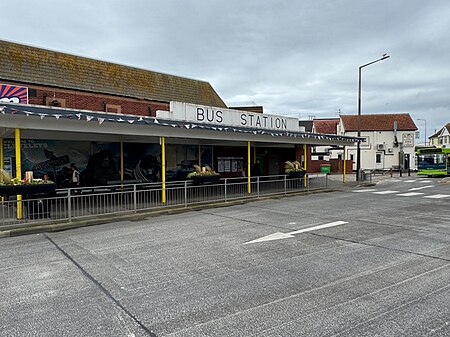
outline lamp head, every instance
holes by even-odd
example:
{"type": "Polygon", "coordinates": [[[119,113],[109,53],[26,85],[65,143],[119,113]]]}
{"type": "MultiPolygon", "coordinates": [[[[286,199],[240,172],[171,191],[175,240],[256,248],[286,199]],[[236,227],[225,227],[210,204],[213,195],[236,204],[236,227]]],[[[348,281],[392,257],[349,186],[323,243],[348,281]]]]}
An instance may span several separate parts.
{"type": "Polygon", "coordinates": [[[384,53],[382,56],[381,60],[384,60],[390,57],[387,53],[384,53]]]}

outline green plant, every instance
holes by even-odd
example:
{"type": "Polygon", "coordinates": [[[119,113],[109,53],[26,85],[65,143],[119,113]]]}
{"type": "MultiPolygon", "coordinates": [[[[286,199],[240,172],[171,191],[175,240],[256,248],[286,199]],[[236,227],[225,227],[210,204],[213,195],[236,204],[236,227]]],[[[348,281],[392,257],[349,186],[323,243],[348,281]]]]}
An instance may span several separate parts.
{"type": "Polygon", "coordinates": [[[293,172],[299,172],[304,171],[304,169],[301,165],[300,162],[296,161],[290,162],[292,161],[286,161],[285,164],[285,173],[287,174],[293,172]]]}
{"type": "Polygon", "coordinates": [[[198,165],[193,165],[194,169],[194,171],[188,174],[187,177],[188,178],[190,179],[196,176],[208,176],[219,175],[218,173],[213,170],[212,169],[210,166],[206,165],[202,168],[198,165]]]}
{"type": "Polygon", "coordinates": [[[17,178],[12,178],[10,173],[9,172],[2,169],[0,169],[0,185],[6,186],[11,185],[25,185],[46,184],[52,184],[53,182],[49,180],[38,179],[34,179],[27,181],[17,178]]]}
{"type": "Polygon", "coordinates": [[[11,184],[11,182],[12,178],[10,173],[9,172],[2,169],[0,169],[0,184],[4,185],[11,184]]]}

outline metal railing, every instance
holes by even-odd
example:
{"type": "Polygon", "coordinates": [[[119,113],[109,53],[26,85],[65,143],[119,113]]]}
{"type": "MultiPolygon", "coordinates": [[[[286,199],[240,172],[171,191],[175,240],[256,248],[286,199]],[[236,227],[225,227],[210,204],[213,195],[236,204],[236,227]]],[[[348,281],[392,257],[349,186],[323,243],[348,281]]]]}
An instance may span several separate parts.
{"type": "Polygon", "coordinates": [[[304,178],[291,178],[285,175],[252,177],[250,181],[250,194],[248,188],[248,178],[225,178],[216,183],[211,184],[195,185],[190,181],[166,182],[165,192],[166,198],[164,203],[162,199],[162,183],[148,183],[64,189],[57,190],[56,196],[48,197],[37,197],[20,201],[14,200],[2,200],[0,207],[0,226],[32,223],[70,221],[120,213],[135,213],[141,211],[174,207],[186,207],[193,205],[205,203],[224,202],[241,199],[258,198],[262,196],[282,194],[328,188],[327,174],[309,174],[304,178]],[[21,216],[18,220],[18,208],[21,216]]]}

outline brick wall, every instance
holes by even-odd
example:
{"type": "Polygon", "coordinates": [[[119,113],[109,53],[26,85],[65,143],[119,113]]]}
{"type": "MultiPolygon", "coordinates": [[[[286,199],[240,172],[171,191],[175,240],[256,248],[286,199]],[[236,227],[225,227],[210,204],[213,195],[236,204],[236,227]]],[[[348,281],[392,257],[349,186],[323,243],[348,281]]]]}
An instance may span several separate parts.
{"type": "MultiPolygon", "coordinates": [[[[30,89],[35,89],[35,96],[29,98],[29,103],[36,105],[51,105],[52,100],[57,99],[60,104],[61,102],[63,107],[68,108],[97,111],[105,111],[106,105],[111,105],[120,106],[120,112],[123,114],[129,114],[147,116],[156,116],[156,110],[169,110],[169,102],[158,102],[129,98],[113,96],[113,95],[100,94],[54,88],[49,87],[28,85],[22,83],[4,82],[1,83],[26,86],[30,89]]],[[[116,112],[116,109],[112,109],[108,112],[116,112]]]]}

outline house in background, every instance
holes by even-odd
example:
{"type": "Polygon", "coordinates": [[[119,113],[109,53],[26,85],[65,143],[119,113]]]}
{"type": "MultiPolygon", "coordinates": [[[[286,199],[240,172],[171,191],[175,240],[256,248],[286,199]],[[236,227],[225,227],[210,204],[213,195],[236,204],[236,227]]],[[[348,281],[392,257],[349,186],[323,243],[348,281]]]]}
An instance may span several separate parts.
{"type": "Polygon", "coordinates": [[[428,138],[430,146],[433,146],[441,148],[450,148],[450,123],[447,123],[447,124],[434,134],[428,138]]]}
{"type": "MultiPolygon", "coordinates": [[[[415,134],[417,127],[411,117],[407,112],[400,114],[382,114],[360,115],[360,124],[361,136],[365,138],[365,142],[361,143],[361,169],[367,169],[386,170],[404,168],[402,169],[415,168],[415,134]]],[[[357,136],[358,128],[358,115],[341,115],[337,130],[337,135],[357,136]]],[[[346,147],[347,154],[347,158],[353,161],[353,170],[356,170],[357,152],[357,145],[346,147]]]]}
{"type": "MultiPolygon", "coordinates": [[[[360,115],[360,125],[361,135],[366,141],[361,144],[361,169],[382,170],[415,168],[415,137],[417,128],[411,116],[407,113],[400,114],[382,114],[360,115]]],[[[358,136],[358,115],[342,115],[338,118],[315,119],[306,121],[300,121],[300,125],[304,126],[307,132],[353,136],[358,136]]],[[[331,172],[343,172],[344,146],[312,146],[310,167],[311,172],[319,172],[322,165],[331,165],[331,172]]],[[[345,147],[347,164],[347,171],[356,171],[357,153],[357,145],[345,147]]]]}
{"type": "MultiPolygon", "coordinates": [[[[322,166],[329,166],[331,172],[342,173],[344,164],[343,159],[343,146],[332,146],[328,145],[324,146],[317,145],[311,147],[311,160],[308,166],[310,172],[320,172],[322,166]]],[[[340,121],[340,118],[322,118],[316,119],[304,120],[299,121],[300,126],[305,128],[305,131],[315,133],[337,135],[337,127],[340,121]]],[[[347,165],[346,172],[352,172],[352,164],[348,157],[347,160],[347,165]]]]}

